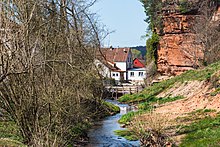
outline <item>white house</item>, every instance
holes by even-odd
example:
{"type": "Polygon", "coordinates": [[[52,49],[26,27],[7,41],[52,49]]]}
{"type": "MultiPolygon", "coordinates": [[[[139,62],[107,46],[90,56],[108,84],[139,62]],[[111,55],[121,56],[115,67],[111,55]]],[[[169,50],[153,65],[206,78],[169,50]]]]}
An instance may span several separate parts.
{"type": "Polygon", "coordinates": [[[132,68],[128,70],[128,79],[131,81],[136,83],[137,84],[142,84],[143,83],[145,78],[146,78],[146,68],[132,68]]]}
{"type": "Polygon", "coordinates": [[[144,70],[144,68],[133,68],[133,64],[132,53],[130,48],[104,48],[100,50],[100,51],[97,55],[97,59],[95,62],[96,66],[99,68],[100,74],[101,74],[105,77],[112,78],[116,80],[117,81],[129,81],[129,80],[133,81],[137,80],[138,81],[144,80],[146,73],[144,70]],[[140,76],[138,76],[139,73],[137,72],[142,72],[144,73],[140,76]],[[132,72],[133,72],[135,76],[131,76],[132,72]]]}
{"type": "Polygon", "coordinates": [[[96,65],[98,69],[100,74],[104,76],[104,77],[111,78],[115,79],[116,81],[120,81],[120,76],[123,75],[124,77],[124,72],[120,71],[122,70],[116,66],[115,63],[112,63],[108,61],[101,61],[97,59],[95,61],[95,65],[96,65]]]}

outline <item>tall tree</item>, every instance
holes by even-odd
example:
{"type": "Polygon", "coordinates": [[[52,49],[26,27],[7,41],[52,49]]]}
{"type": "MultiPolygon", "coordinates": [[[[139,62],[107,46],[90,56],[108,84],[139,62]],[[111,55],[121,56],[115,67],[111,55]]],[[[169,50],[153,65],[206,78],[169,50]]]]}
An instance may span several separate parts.
{"type": "Polygon", "coordinates": [[[145,21],[149,24],[149,29],[154,30],[156,28],[160,29],[162,24],[161,21],[161,17],[160,13],[162,9],[162,0],[140,0],[143,4],[143,6],[145,10],[146,15],[147,17],[145,21]]]}
{"type": "Polygon", "coordinates": [[[86,122],[95,117],[99,110],[102,84],[96,70],[93,65],[96,51],[100,46],[99,30],[92,14],[90,14],[88,8],[94,4],[95,0],[88,1],[58,0],[1,0],[0,5],[1,10],[0,33],[1,38],[0,51],[0,108],[4,110],[19,127],[25,144],[33,146],[65,146],[76,139],[77,134],[73,129],[86,122]]]}
{"type": "Polygon", "coordinates": [[[145,11],[147,17],[145,21],[148,23],[149,34],[151,34],[147,36],[150,36],[146,43],[146,48],[147,52],[146,57],[146,73],[147,77],[146,84],[149,85],[150,85],[152,80],[154,79],[157,74],[157,50],[159,41],[159,37],[157,33],[162,33],[163,29],[162,16],[161,17],[162,5],[162,0],[140,0],[143,4],[145,11]]]}

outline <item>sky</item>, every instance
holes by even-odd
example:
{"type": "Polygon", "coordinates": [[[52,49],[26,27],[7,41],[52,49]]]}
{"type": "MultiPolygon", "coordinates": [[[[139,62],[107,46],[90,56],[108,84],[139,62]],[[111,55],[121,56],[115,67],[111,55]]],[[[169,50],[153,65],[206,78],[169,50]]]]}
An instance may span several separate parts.
{"type": "Polygon", "coordinates": [[[99,19],[101,23],[105,25],[105,26],[110,32],[113,31],[103,42],[104,46],[107,47],[111,46],[116,47],[126,47],[141,46],[139,45],[145,46],[146,44],[146,38],[142,36],[146,36],[146,31],[147,25],[145,21],[144,20],[146,17],[141,2],[138,1],[140,0],[98,0],[98,2],[93,6],[92,7],[91,11],[98,14],[99,19]]]}

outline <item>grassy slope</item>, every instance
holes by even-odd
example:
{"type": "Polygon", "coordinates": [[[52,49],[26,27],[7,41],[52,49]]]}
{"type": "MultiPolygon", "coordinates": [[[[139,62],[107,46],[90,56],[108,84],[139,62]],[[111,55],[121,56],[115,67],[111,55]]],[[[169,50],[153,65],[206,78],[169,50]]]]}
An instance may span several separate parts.
{"type": "Polygon", "coordinates": [[[194,147],[200,147],[219,146],[220,144],[220,117],[219,115],[215,118],[209,117],[205,117],[204,119],[197,121],[189,125],[183,126],[179,133],[180,134],[187,134],[185,138],[183,139],[181,144],[179,145],[182,147],[189,147],[187,146],[194,147]]]}
{"type": "Polygon", "coordinates": [[[217,63],[213,64],[201,70],[191,70],[184,73],[169,80],[163,81],[159,83],[155,83],[154,85],[147,88],[140,93],[131,95],[127,94],[123,96],[119,99],[120,102],[131,103],[138,103],[142,102],[151,101],[151,99],[157,97],[155,96],[167,89],[172,87],[176,82],[181,82],[197,80],[200,81],[207,80],[211,78],[212,74],[219,70],[220,70],[220,62],[217,63]]]}
{"type": "MultiPolygon", "coordinates": [[[[155,83],[155,84],[147,88],[143,91],[141,93],[130,95],[126,95],[122,96],[119,100],[120,102],[129,103],[134,103],[138,104],[139,108],[140,108],[138,112],[132,112],[125,115],[118,121],[121,123],[128,124],[132,119],[135,116],[142,113],[147,113],[152,108],[153,104],[157,103],[159,104],[174,101],[183,98],[182,96],[177,97],[173,98],[172,97],[164,98],[157,98],[156,96],[163,91],[173,87],[176,82],[195,81],[193,80],[201,81],[205,80],[209,81],[215,72],[220,70],[220,62],[211,65],[203,69],[199,70],[191,70],[186,72],[181,75],[165,81],[159,83],[155,83]]],[[[219,124],[220,122],[220,116],[216,118],[205,118],[205,119],[185,127],[186,128],[191,131],[189,131],[184,132],[188,134],[181,145],[182,146],[213,146],[220,145],[220,132],[220,127],[216,127],[218,126],[212,124],[219,124]],[[202,126],[206,123],[205,127],[202,126]]],[[[216,92],[219,92],[219,89],[217,87],[216,92]]]]}

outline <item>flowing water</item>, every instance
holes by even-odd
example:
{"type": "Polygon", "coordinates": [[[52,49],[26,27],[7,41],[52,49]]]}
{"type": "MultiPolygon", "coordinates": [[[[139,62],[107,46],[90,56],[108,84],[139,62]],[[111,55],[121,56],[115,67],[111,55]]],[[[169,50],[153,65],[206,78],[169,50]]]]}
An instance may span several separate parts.
{"type": "Polygon", "coordinates": [[[126,113],[132,109],[131,107],[125,104],[120,104],[116,101],[112,101],[108,100],[108,101],[117,105],[120,107],[120,113],[113,116],[110,116],[101,121],[96,123],[94,127],[90,130],[88,135],[89,139],[89,144],[85,147],[139,147],[140,145],[139,141],[129,141],[122,137],[120,137],[114,134],[114,131],[117,130],[121,130],[125,129],[119,126],[118,121],[122,115],[126,113]]]}

